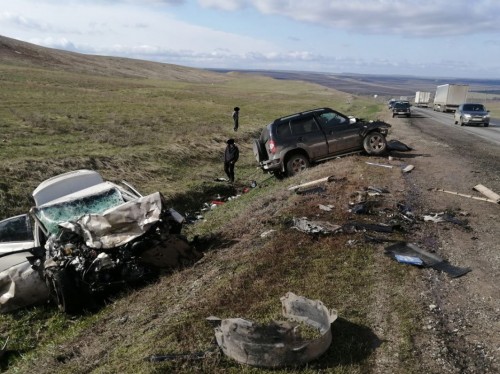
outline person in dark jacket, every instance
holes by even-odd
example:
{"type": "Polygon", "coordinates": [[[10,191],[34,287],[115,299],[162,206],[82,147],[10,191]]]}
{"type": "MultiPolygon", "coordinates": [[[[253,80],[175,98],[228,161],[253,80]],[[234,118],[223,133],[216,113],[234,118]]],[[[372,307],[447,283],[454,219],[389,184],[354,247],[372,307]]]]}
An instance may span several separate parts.
{"type": "Polygon", "coordinates": [[[235,164],[238,160],[239,156],[239,150],[235,143],[234,139],[227,139],[227,144],[224,155],[224,170],[230,181],[230,182],[234,182],[234,168],[235,164]]]}
{"type": "Polygon", "coordinates": [[[240,108],[238,107],[234,107],[234,110],[232,116],[234,123],[234,131],[236,132],[238,130],[239,124],[239,112],[240,108]]]}

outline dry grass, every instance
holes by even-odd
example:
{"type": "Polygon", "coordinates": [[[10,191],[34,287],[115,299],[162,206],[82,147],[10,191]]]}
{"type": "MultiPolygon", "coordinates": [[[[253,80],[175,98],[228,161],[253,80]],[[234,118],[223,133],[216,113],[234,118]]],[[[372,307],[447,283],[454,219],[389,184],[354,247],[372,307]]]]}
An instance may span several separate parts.
{"type": "MultiPolygon", "coordinates": [[[[419,307],[401,297],[411,291],[411,278],[381,254],[381,246],[366,243],[362,233],[343,233],[332,236],[311,236],[291,228],[292,218],[302,216],[342,224],[358,217],[347,211],[352,193],[370,185],[386,186],[392,193],[383,199],[382,206],[393,212],[404,182],[400,174],[366,165],[364,156],[354,156],[333,160],[286,181],[270,179],[257,170],[251,150],[251,140],[262,126],[277,116],[313,107],[330,106],[361,117],[369,117],[381,108],[368,99],[349,96],[331,89],[298,82],[275,81],[267,78],[182,71],[173,67],[160,67],[172,70],[165,80],[152,73],[150,64],[139,70],[137,62],[132,65],[113,65],[109,60],[99,60],[99,76],[88,73],[88,60],[77,64],[77,69],[55,70],[6,65],[0,66],[1,85],[0,90],[0,174],[0,218],[26,212],[30,205],[29,194],[39,182],[53,175],[80,168],[96,169],[110,180],[126,179],[145,192],[160,191],[170,198],[170,204],[183,213],[197,209],[218,194],[226,196],[241,192],[250,180],[258,180],[259,187],[205,214],[206,220],[185,227],[185,233],[204,253],[204,258],[195,265],[164,276],[155,283],[141,289],[124,291],[99,312],[72,319],[60,314],[51,306],[35,307],[0,317],[0,342],[9,337],[9,348],[24,352],[20,359],[9,361],[9,372],[68,373],[153,373],[157,372],[254,373],[262,370],[238,365],[214,351],[212,328],[204,321],[207,316],[241,317],[262,322],[281,317],[279,298],[289,291],[323,301],[327,307],[338,309],[340,318],[333,326],[334,343],[323,357],[304,368],[292,368],[285,372],[307,372],[358,373],[369,372],[379,353],[374,349],[382,343],[374,330],[385,318],[391,321],[386,330],[396,339],[385,344],[406,357],[411,351],[411,327],[419,307]],[[214,177],[223,176],[221,158],[225,139],[235,135],[243,155],[237,165],[237,184],[235,188],[213,181],[214,177]],[[285,189],[290,185],[327,176],[346,177],[343,182],[327,183],[324,195],[296,195],[285,189]],[[205,359],[151,363],[146,360],[151,354],[192,352],[211,351],[205,359]],[[235,102],[242,108],[240,133],[232,133],[230,114],[235,102]],[[318,210],[319,203],[336,206],[332,213],[318,210]],[[123,78],[122,66],[127,66],[134,72],[123,78]],[[276,230],[273,235],[262,238],[261,233],[270,229],[276,230]],[[373,312],[375,307],[385,311],[388,317],[373,312]],[[139,78],[148,68],[148,79],[139,78]]],[[[375,222],[388,220],[389,215],[381,214],[362,218],[375,222]]],[[[400,238],[405,234],[395,233],[390,238],[400,238]]],[[[400,361],[394,369],[404,367],[400,361]]]]}

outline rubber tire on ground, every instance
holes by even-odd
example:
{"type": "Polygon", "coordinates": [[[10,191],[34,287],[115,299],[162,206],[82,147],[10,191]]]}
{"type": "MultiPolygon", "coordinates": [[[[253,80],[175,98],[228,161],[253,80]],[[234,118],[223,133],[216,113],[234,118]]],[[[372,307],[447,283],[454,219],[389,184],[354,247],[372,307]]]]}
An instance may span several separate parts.
{"type": "Polygon", "coordinates": [[[364,138],[363,142],[363,146],[366,152],[370,155],[381,155],[386,151],[387,147],[387,143],[386,139],[383,135],[378,132],[371,132],[364,138]]]}
{"type": "Polygon", "coordinates": [[[286,172],[289,177],[294,175],[308,168],[310,164],[309,163],[309,159],[308,161],[307,157],[302,154],[296,153],[289,158],[286,164],[286,172]]]}
{"type": "Polygon", "coordinates": [[[459,122],[460,126],[464,126],[464,124],[462,118],[460,118],[459,122]]]}
{"type": "Polygon", "coordinates": [[[484,127],[488,127],[489,125],[489,123],[484,123],[484,125],[483,123],[484,127]]]}
{"type": "Polygon", "coordinates": [[[70,271],[66,268],[64,268],[47,275],[47,281],[52,297],[58,306],[59,310],[68,314],[76,314],[81,312],[85,306],[85,302],[87,299],[82,291],[77,286],[74,272],[70,271]]]}
{"type": "Polygon", "coordinates": [[[254,139],[253,144],[253,152],[256,158],[257,162],[259,162],[263,161],[267,159],[267,153],[265,149],[265,145],[260,142],[259,139],[254,139]]]}

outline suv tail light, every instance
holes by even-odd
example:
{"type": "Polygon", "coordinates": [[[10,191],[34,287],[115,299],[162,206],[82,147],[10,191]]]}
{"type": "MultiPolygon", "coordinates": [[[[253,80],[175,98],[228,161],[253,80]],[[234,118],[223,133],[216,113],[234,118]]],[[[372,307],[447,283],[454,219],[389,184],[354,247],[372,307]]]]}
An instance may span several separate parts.
{"type": "Polygon", "coordinates": [[[268,144],[270,153],[273,154],[276,152],[276,145],[274,140],[272,139],[270,140],[269,140],[268,144]]]}

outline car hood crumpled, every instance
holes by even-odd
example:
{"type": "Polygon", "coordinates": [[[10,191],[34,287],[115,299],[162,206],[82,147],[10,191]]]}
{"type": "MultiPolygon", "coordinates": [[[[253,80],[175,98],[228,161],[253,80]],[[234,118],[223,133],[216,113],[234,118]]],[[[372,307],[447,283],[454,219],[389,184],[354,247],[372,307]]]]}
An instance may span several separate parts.
{"type": "Polygon", "coordinates": [[[103,249],[108,249],[121,246],[144,234],[156,223],[161,220],[162,206],[162,195],[158,192],[151,194],[109,209],[101,214],[86,214],[81,217],[75,222],[66,222],[60,223],[60,226],[75,232],[80,231],[85,241],[86,245],[92,248],[103,249]]]}

